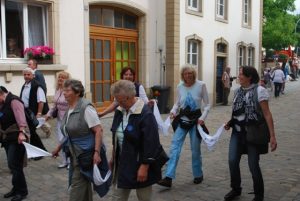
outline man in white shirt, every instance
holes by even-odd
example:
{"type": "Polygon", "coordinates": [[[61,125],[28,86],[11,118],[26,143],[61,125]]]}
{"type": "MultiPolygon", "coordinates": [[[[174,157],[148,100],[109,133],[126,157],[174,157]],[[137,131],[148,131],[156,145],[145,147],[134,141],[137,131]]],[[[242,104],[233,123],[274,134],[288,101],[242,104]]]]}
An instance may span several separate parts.
{"type": "MultiPolygon", "coordinates": [[[[23,74],[25,82],[23,86],[20,94],[20,98],[21,98],[24,104],[26,112],[28,113],[32,113],[38,118],[47,113],[49,109],[44,90],[42,88],[38,82],[34,79],[34,73],[32,69],[30,68],[26,68],[23,70],[23,74]]],[[[40,138],[37,134],[35,125],[32,124],[32,122],[28,122],[29,128],[30,128],[31,138],[31,144],[40,148],[46,150],[40,138]]]]}

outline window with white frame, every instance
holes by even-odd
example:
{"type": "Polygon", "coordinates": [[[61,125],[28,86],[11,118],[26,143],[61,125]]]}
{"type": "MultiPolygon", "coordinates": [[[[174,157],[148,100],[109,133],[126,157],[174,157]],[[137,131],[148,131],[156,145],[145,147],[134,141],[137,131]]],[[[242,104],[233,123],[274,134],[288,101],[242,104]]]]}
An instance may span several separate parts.
{"type": "Polygon", "coordinates": [[[243,0],[243,25],[248,26],[252,25],[251,24],[251,0],[243,0]]]}
{"type": "Polygon", "coordinates": [[[202,7],[201,9],[202,1],[203,0],[188,0],[188,9],[190,10],[200,12],[198,11],[202,12],[202,7]]]}
{"type": "Polygon", "coordinates": [[[1,0],[1,7],[0,11],[1,15],[0,20],[0,59],[24,58],[23,50],[28,47],[46,45],[48,40],[47,33],[47,8],[45,5],[26,2],[22,1],[12,0],[1,0]]]}
{"type": "Polygon", "coordinates": [[[247,63],[249,66],[253,66],[254,64],[254,48],[252,47],[248,47],[248,58],[246,59],[248,59],[247,63]]]}
{"type": "Polygon", "coordinates": [[[239,67],[244,66],[245,64],[245,53],[246,49],[245,46],[241,45],[240,44],[238,51],[238,61],[239,67]]]}
{"type": "Polygon", "coordinates": [[[190,39],[189,41],[188,39],[188,45],[187,50],[188,48],[187,55],[187,63],[190,64],[197,66],[198,66],[199,50],[199,44],[197,40],[190,39]]]}
{"type": "Polygon", "coordinates": [[[216,0],[216,14],[217,18],[226,20],[227,18],[227,0],[216,0]]]}

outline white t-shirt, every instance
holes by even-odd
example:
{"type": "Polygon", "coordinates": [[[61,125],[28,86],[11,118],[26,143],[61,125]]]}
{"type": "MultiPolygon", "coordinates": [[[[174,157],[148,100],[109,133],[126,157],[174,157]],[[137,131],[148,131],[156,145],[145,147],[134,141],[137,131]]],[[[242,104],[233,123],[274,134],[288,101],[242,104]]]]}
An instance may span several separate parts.
{"type": "MultiPolygon", "coordinates": [[[[88,105],[85,110],[84,117],[85,120],[88,125],[89,128],[91,128],[101,124],[99,117],[98,118],[97,112],[93,106],[89,105],[88,105]]],[[[68,122],[70,114],[74,111],[74,109],[70,109],[68,110],[67,121],[65,122],[68,122]]]]}

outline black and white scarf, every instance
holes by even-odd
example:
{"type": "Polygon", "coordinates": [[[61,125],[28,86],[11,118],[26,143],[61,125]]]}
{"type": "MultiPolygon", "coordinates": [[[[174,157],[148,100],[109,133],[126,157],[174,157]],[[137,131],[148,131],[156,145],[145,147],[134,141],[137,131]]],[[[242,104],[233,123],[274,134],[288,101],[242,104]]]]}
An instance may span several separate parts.
{"type": "Polygon", "coordinates": [[[235,125],[239,125],[241,128],[236,130],[241,132],[242,131],[245,124],[250,124],[258,122],[260,120],[261,116],[257,109],[258,101],[257,93],[257,89],[258,85],[253,83],[250,87],[246,88],[241,87],[236,91],[233,102],[232,118],[235,125]]]}

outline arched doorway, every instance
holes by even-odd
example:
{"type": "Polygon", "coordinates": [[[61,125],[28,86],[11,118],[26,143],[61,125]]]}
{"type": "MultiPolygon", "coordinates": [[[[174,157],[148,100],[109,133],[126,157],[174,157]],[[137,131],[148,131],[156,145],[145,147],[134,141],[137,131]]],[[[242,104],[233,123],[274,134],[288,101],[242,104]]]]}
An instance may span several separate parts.
{"type": "Polygon", "coordinates": [[[216,68],[215,72],[216,77],[215,82],[215,102],[217,105],[223,103],[223,89],[222,76],[228,61],[227,62],[228,52],[228,45],[227,41],[222,38],[221,38],[215,41],[216,59],[215,65],[216,64],[215,68],[216,68]]]}
{"type": "Polygon", "coordinates": [[[138,17],[128,11],[117,8],[107,6],[91,5],[89,10],[90,32],[90,87],[92,95],[92,101],[96,106],[100,110],[106,107],[111,103],[112,99],[110,95],[110,88],[111,84],[120,79],[120,73],[123,67],[130,66],[135,69],[137,76],[139,71],[138,60],[138,17]]]}

